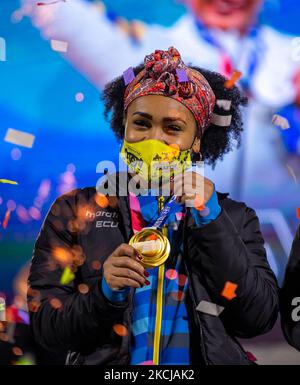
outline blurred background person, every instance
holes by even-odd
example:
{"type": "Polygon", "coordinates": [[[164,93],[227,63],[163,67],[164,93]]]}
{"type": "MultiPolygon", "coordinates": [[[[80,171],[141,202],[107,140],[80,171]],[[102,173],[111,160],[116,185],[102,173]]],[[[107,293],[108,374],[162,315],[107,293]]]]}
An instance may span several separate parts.
{"type": "MultiPolygon", "coordinates": [[[[29,323],[29,314],[27,304],[27,294],[28,286],[27,282],[29,274],[30,265],[27,262],[19,271],[13,281],[14,295],[12,302],[6,309],[6,321],[0,322],[0,365],[63,365],[65,361],[66,353],[57,349],[56,352],[49,351],[41,347],[34,339],[29,323]]],[[[31,302],[30,305],[32,311],[37,307],[38,303],[31,302]]]]}
{"type": "MultiPolygon", "coordinates": [[[[133,26],[121,19],[121,15],[111,14],[99,2],[93,3],[82,0],[37,7],[34,0],[23,0],[32,6],[30,13],[34,25],[40,29],[44,38],[65,41],[69,46],[64,56],[100,89],[108,80],[127,68],[132,63],[139,64],[139,57],[154,48],[166,49],[173,44],[180,50],[185,61],[219,72],[229,77],[237,70],[243,72],[239,84],[250,97],[250,107],[246,117],[247,124],[242,142],[243,146],[240,151],[224,157],[222,173],[217,166],[213,173],[220,190],[230,192],[235,199],[248,200],[258,208],[273,207],[278,201],[278,196],[286,198],[287,209],[291,210],[295,201],[292,197],[295,186],[289,187],[291,178],[286,169],[287,160],[280,135],[280,130],[271,124],[272,116],[276,110],[294,102],[300,94],[300,83],[292,81],[298,70],[298,64],[292,60],[292,39],[259,22],[259,13],[264,1],[260,0],[185,0],[188,12],[170,27],[154,25],[133,26]],[[284,184],[286,189],[281,189],[284,184]]],[[[207,167],[207,175],[211,176],[212,170],[207,167]]]]}

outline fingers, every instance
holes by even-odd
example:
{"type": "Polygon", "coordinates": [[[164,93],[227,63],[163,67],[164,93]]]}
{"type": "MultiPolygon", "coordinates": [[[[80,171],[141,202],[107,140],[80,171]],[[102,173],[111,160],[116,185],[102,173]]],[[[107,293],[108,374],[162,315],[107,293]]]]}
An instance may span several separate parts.
{"type": "Polygon", "coordinates": [[[123,243],[113,252],[112,256],[117,256],[115,257],[123,256],[127,256],[132,258],[136,258],[138,256],[138,252],[131,246],[127,244],[123,243]]]}
{"type": "Polygon", "coordinates": [[[124,278],[131,281],[131,284],[133,281],[138,284],[137,287],[143,287],[147,282],[147,280],[145,276],[140,274],[129,268],[118,268],[114,266],[113,266],[111,270],[111,275],[117,278],[124,278]]]}
{"type": "Polygon", "coordinates": [[[113,289],[117,290],[123,288],[127,286],[135,288],[143,287],[146,283],[147,286],[150,282],[145,277],[150,275],[144,268],[139,261],[138,256],[138,252],[131,246],[127,244],[121,244],[110,256],[104,263],[104,276],[108,285],[113,289]]]}
{"type": "Polygon", "coordinates": [[[142,285],[138,282],[130,278],[122,277],[110,276],[109,281],[107,283],[111,289],[116,290],[122,289],[125,287],[139,288],[145,286],[143,285],[142,285]]]}
{"type": "Polygon", "coordinates": [[[184,176],[180,175],[175,176],[174,181],[174,193],[179,196],[189,193],[191,194],[200,193],[203,191],[204,187],[204,178],[200,175],[193,172],[189,172],[184,174],[184,176]]]}
{"type": "Polygon", "coordinates": [[[112,265],[115,267],[127,269],[130,269],[141,276],[144,277],[144,274],[145,270],[141,263],[128,257],[124,256],[122,257],[115,257],[112,261],[112,265]]]}

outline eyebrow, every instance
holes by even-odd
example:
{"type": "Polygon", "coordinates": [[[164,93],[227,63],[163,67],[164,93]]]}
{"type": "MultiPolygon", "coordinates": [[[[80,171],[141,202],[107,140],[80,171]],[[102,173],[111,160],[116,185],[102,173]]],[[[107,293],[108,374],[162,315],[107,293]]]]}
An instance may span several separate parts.
{"type": "MultiPolygon", "coordinates": [[[[180,121],[186,124],[186,121],[183,119],[179,117],[164,117],[162,120],[165,122],[169,122],[180,121]]],[[[150,120],[153,118],[151,114],[146,113],[144,112],[139,111],[135,112],[131,115],[139,115],[144,117],[150,120]]]]}

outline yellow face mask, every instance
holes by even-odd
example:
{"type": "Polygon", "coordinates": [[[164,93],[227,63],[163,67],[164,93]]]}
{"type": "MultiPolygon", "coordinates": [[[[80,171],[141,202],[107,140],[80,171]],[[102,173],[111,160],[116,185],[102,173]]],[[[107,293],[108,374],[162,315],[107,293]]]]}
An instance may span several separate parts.
{"type": "Polygon", "coordinates": [[[158,140],[154,140],[146,140],[130,143],[124,140],[120,155],[127,165],[128,165],[129,171],[140,175],[145,180],[157,179],[162,176],[172,176],[181,173],[187,168],[191,167],[191,153],[190,149],[181,151],[177,145],[168,145],[158,140]]]}

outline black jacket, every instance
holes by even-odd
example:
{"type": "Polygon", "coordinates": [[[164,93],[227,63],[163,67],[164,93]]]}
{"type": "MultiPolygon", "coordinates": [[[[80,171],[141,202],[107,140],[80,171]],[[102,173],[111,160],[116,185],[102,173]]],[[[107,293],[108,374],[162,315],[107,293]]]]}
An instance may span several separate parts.
{"type": "Polygon", "coordinates": [[[300,314],[300,225],[299,227],[293,243],[288,263],[286,269],[284,282],[281,291],[280,301],[281,319],[282,328],[287,341],[294,347],[300,351],[300,320],[298,319],[300,314]],[[292,315],[294,311],[294,316],[295,320],[293,320],[292,315]],[[293,299],[295,299],[295,303],[293,305],[293,299]]]}
{"type": "MultiPolygon", "coordinates": [[[[106,208],[99,207],[95,202],[96,188],[82,188],[62,196],[55,201],[48,213],[35,244],[29,280],[29,303],[40,304],[39,308],[31,312],[31,324],[36,340],[45,347],[52,349],[68,349],[70,353],[67,360],[67,364],[129,364],[130,331],[133,289],[125,303],[110,303],[104,296],[101,290],[102,269],[95,269],[95,261],[103,262],[122,242],[127,243],[132,234],[127,197],[110,198],[110,205],[106,208]],[[67,285],[60,284],[62,268],[54,264],[51,255],[56,254],[59,247],[71,251],[74,245],[78,245],[73,252],[77,260],[76,279],[67,285]],[[129,329],[128,337],[121,337],[112,331],[112,325],[119,322],[129,329]],[[83,294],[76,289],[81,282],[89,286],[89,293],[83,294]],[[50,302],[53,297],[60,300],[63,306],[56,310],[50,302]],[[77,255],[83,253],[84,263],[77,255]]],[[[184,257],[189,283],[189,293],[185,300],[189,316],[190,330],[190,356],[192,364],[252,364],[235,337],[249,338],[265,333],[270,330],[276,321],[278,312],[278,289],[276,279],[266,259],[264,244],[256,214],[243,203],[239,203],[227,198],[227,194],[218,194],[219,203],[222,209],[221,213],[216,220],[201,228],[195,226],[191,215],[187,215],[178,231],[182,231],[184,246],[184,257]],[[199,312],[195,309],[202,299],[226,307],[219,317],[199,312]],[[237,283],[236,297],[230,301],[220,295],[226,281],[237,283]]]]}

